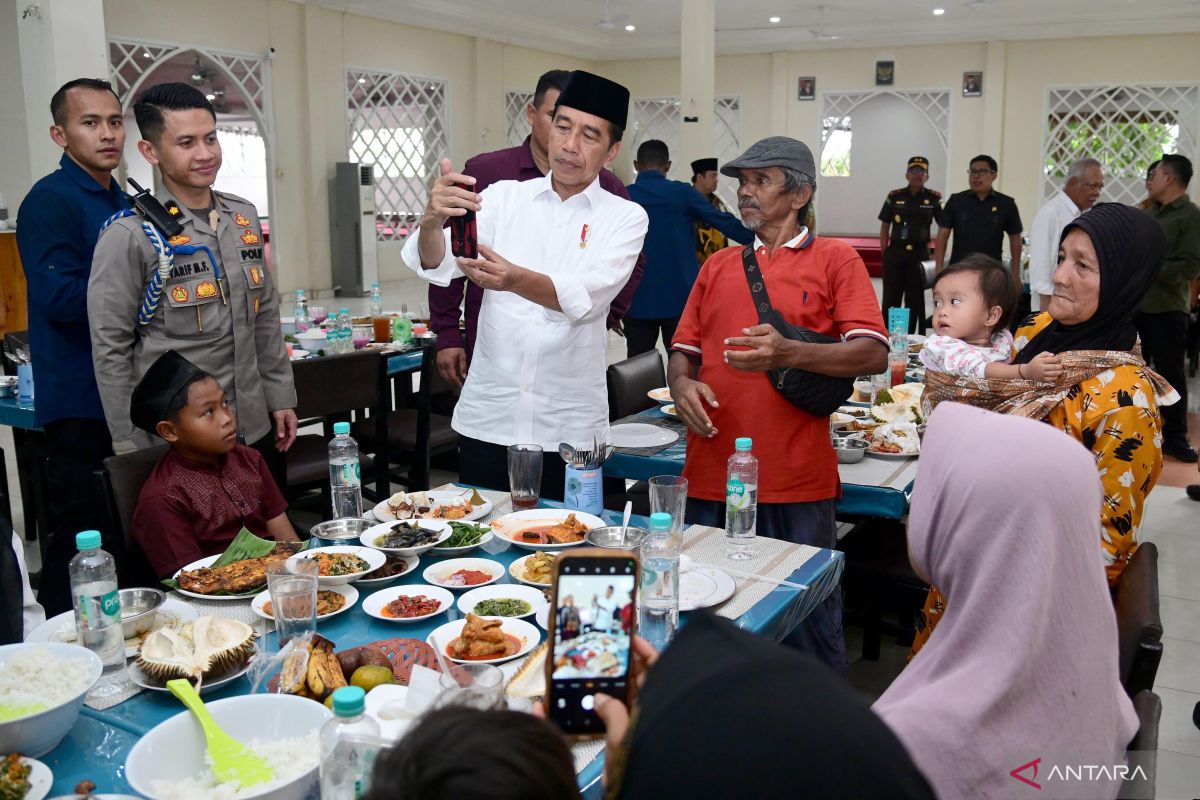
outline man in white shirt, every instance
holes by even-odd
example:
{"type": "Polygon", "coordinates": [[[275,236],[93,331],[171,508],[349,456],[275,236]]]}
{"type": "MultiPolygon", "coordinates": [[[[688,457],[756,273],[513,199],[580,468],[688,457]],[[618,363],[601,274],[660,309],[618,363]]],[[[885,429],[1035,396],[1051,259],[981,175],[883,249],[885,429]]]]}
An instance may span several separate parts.
{"type": "Polygon", "coordinates": [[[540,445],[544,452],[541,497],[563,498],[563,460],[557,455],[559,442],[591,445],[593,436],[603,436],[608,417],[605,371],[605,320],[609,305],[631,275],[649,223],[642,207],[604,191],[597,180],[600,170],[616,158],[628,113],[629,93],[625,87],[590,73],[576,70],[558,99],[548,145],[550,173],[538,180],[497,182],[478,194],[469,189],[475,179],[452,171],[450,161],[444,158],[417,236],[409,236],[401,254],[406,264],[425,279],[442,287],[461,275],[485,289],[473,364],[454,413],[453,427],[462,437],[459,478],[466,483],[507,491],[507,447],[517,443],[540,445]],[[475,210],[479,258],[454,258],[445,221],[475,210]]]}
{"type": "Polygon", "coordinates": [[[1091,158],[1084,158],[1077,161],[1070,167],[1064,187],[1040,208],[1035,217],[1030,238],[1029,283],[1035,311],[1043,310],[1048,306],[1053,290],[1053,275],[1057,262],[1061,232],[1067,224],[1092,207],[1098,199],[1104,184],[1104,171],[1100,162],[1091,158]]]}

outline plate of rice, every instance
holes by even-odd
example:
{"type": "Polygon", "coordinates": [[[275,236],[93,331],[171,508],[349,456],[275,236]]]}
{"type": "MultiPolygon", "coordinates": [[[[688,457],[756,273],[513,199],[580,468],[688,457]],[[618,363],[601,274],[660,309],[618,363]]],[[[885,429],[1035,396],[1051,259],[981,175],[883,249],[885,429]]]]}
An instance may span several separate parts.
{"type": "Polygon", "coordinates": [[[93,652],[80,646],[61,643],[24,643],[0,646],[0,753],[18,752],[30,758],[37,758],[54,749],[75,723],[85,696],[99,679],[103,668],[100,658],[93,652]]]}

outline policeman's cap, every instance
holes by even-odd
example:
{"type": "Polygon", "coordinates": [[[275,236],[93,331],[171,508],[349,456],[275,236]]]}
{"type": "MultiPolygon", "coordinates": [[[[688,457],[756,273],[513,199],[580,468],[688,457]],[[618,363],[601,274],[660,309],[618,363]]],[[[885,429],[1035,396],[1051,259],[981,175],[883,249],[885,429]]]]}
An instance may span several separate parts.
{"type": "Polygon", "coordinates": [[[927,158],[923,156],[911,156],[906,167],[908,171],[919,168],[927,172],[929,171],[929,163],[927,158]]]}

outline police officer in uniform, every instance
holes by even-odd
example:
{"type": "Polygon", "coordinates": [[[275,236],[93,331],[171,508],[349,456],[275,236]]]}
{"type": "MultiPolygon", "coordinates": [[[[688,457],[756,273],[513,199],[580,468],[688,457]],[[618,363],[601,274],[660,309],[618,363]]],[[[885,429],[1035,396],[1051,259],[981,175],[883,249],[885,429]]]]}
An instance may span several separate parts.
{"type": "Polygon", "coordinates": [[[928,176],[928,160],[921,155],[909,158],[906,174],[908,185],[889,193],[879,214],[883,272],[882,308],[885,314],[889,308],[900,307],[902,299],[910,311],[908,332],[923,333],[925,326],[924,294],[925,290],[922,262],[930,258],[931,226],[941,211],[941,194],[925,187],[928,176]]]}
{"type": "Polygon", "coordinates": [[[296,393],[280,327],[277,290],[264,262],[261,225],[254,206],[244,199],[210,189],[222,162],[212,106],[197,89],[182,83],[152,86],[135,105],[135,115],[143,138],[138,149],[161,172],[165,193],[159,198],[167,213],[182,225],[182,232],[169,238],[139,213],[111,220],[96,246],[89,286],[88,305],[93,354],[105,414],[117,453],[153,445],[152,437],[132,426],[129,415],[130,395],[142,375],[161,354],[172,348],[219,380],[237,411],[239,433],[265,456],[277,475],[278,459],[273,451],[286,451],[296,437],[296,393]],[[156,293],[156,279],[162,269],[166,277],[156,293]]]}

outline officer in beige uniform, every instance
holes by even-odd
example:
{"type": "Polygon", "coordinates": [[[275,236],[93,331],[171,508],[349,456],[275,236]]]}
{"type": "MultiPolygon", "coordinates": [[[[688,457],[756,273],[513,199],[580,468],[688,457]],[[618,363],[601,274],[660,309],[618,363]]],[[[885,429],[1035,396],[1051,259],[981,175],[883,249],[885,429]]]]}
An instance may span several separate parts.
{"type": "Polygon", "coordinates": [[[151,164],[160,168],[166,193],[158,199],[183,230],[169,239],[138,214],[111,220],[96,246],[89,287],[88,306],[94,360],[106,417],[118,453],[152,445],[153,440],[130,423],[129,402],[135,384],[159,355],[172,348],[219,380],[237,411],[239,433],[271,461],[271,447],[283,452],[294,442],[296,393],[280,327],[277,290],[264,262],[261,226],[254,205],[241,198],[211,189],[221,163],[212,107],[199,91],[185,84],[160,84],[149,89],[134,107],[142,139],[138,147],[151,164]],[[166,276],[157,292],[155,279],[162,266],[166,276]]]}

